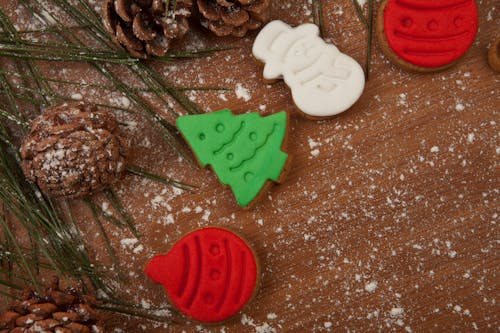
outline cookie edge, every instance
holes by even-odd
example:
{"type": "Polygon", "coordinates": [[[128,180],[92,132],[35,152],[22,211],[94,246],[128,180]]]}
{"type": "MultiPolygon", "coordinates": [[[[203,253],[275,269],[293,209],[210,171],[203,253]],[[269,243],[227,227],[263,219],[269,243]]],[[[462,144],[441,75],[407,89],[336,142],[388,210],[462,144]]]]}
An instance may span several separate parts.
{"type": "Polygon", "coordinates": [[[500,73],[500,51],[499,53],[500,47],[500,37],[498,37],[493,43],[489,49],[488,52],[488,62],[492,70],[493,70],[498,73],[500,73]]]}

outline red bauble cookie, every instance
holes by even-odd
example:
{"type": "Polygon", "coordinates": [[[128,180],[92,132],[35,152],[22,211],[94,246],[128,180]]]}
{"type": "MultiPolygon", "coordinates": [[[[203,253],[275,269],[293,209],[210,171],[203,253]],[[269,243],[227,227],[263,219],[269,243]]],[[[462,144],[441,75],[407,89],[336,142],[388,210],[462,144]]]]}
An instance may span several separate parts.
{"type": "Polygon", "coordinates": [[[383,31],[385,39],[391,51],[404,62],[418,67],[430,69],[440,69],[451,65],[467,51],[473,43],[478,27],[478,9],[474,0],[386,0],[383,15],[383,31]]]}
{"type": "Polygon", "coordinates": [[[254,253],[247,243],[237,235],[225,229],[212,227],[198,230],[187,235],[177,242],[167,254],[156,256],[149,262],[145,270],[146,275],[154,281],[163,285],[172,303],[185,315],[199,322],[214,323],[226,320],[238,313],[249,301],[253,296],[258,286],[259,269],[254,253]]]}

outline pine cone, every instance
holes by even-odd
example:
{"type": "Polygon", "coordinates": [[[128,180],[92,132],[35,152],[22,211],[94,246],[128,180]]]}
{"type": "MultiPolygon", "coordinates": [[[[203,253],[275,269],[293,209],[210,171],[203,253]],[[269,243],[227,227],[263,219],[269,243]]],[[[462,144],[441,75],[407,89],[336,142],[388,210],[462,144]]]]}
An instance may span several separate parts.
{"type": "Polygon", "coordinates": [[[197,0],[198,9],[202,16],[202,24],[213,32],[218,36],[227,36],[231,35],[237,37],[242,37],[246,34],[248,30],[256,30],[269,20],[269,12],[271,0],[197,0]]]}
{"type": "Polygon", "coordinates": [[[37,332],[72,333],[106,333],[99,321],[98,315],[94,308],[98,304],[92,297],[83,295],[75,288],[68,288],[63,291],[59,290],[59,279],[54,278],[51,286],[47,290],[45,296],[41,296],[31,290],[27,290],[24,294],[24,300],[15,303],[5,312],[0,315],[0,333],[33,333],[37,332]]]}
{"type": "Polygon", "coordinates": [[[113,36],[117,43],[121,44],[132,56],[139,58],[146,59],[150,56],[163,56],[170,48],[173,40],[182,38],[189,31],[189,23],[187,19],[191,14],[192,0],[146,0],[104,0],[103,7],[103,21],[105,26],[109,33],[113,36]],[[166,8],[166,3],[168,3],[169,9],[166,8]]]}
{"type": "Polygon", "coordinates": [[[32,122],[30,132],[24,140],[21,147],[21,153],[23,170],[27,178],[38,185],[45,194],[56,197],[74,198],[88,195],[103,189],[115,181],[123,172],[125,168],[125,149],[126,145],[123,139],[117,135],[118,125],[115,119],[111,114],[99,111],[96,107],[87,105],[82,102],[64,104],[49,108],[32,122]]]}

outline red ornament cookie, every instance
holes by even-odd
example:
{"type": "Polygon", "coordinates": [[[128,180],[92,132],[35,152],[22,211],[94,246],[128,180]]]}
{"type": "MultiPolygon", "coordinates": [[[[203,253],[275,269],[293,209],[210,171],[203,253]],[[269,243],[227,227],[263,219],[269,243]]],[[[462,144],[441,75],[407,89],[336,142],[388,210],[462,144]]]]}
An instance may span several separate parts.
{"type": "Polygon", "coordinates": [[[383,51],[390,60],[403,68],[423,72],[437,71],[447,68],[456,62],[471,46],[475,38],[478,27],[478,9],[474,0],[387,0],[382,3],[379,12],[377,22],[377,35],[383,51]]]}
{"type": "Polygon", "coordinates": [[[259,273],[259,268],[253,251],[245,241],[235,234],[225,229],[212,227],[198,230],[187,235],[177,242],[167,254],[156,256],[149,262],[145,270],[146,275],[154,281],[163,285],[172,303],[185,315],[199,322],[214,323],[226,320],[238,313],[250,301],[257,289],[259,273]]]}

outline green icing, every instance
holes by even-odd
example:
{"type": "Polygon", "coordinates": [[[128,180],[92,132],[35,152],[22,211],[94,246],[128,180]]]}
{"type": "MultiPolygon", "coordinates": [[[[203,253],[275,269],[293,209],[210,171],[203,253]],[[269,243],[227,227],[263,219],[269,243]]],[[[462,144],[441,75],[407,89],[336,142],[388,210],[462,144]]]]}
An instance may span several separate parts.
{"type": "Polygon", "coordinates": [[[233,115],[230,110],[223,110],[214,113],[199,115],[182,116],[177,119],[177,126],[189,144],[202,166],[211,165],[222,183],[231,187],[239,205],[244,207],[249,205],[261,191],[268,179],[278,181],[289,156],[280,149],[286,136],[287,116],[286,112],[280,112],[270,116],[262,117],[256,112],[240,115],[233,115]]]}

